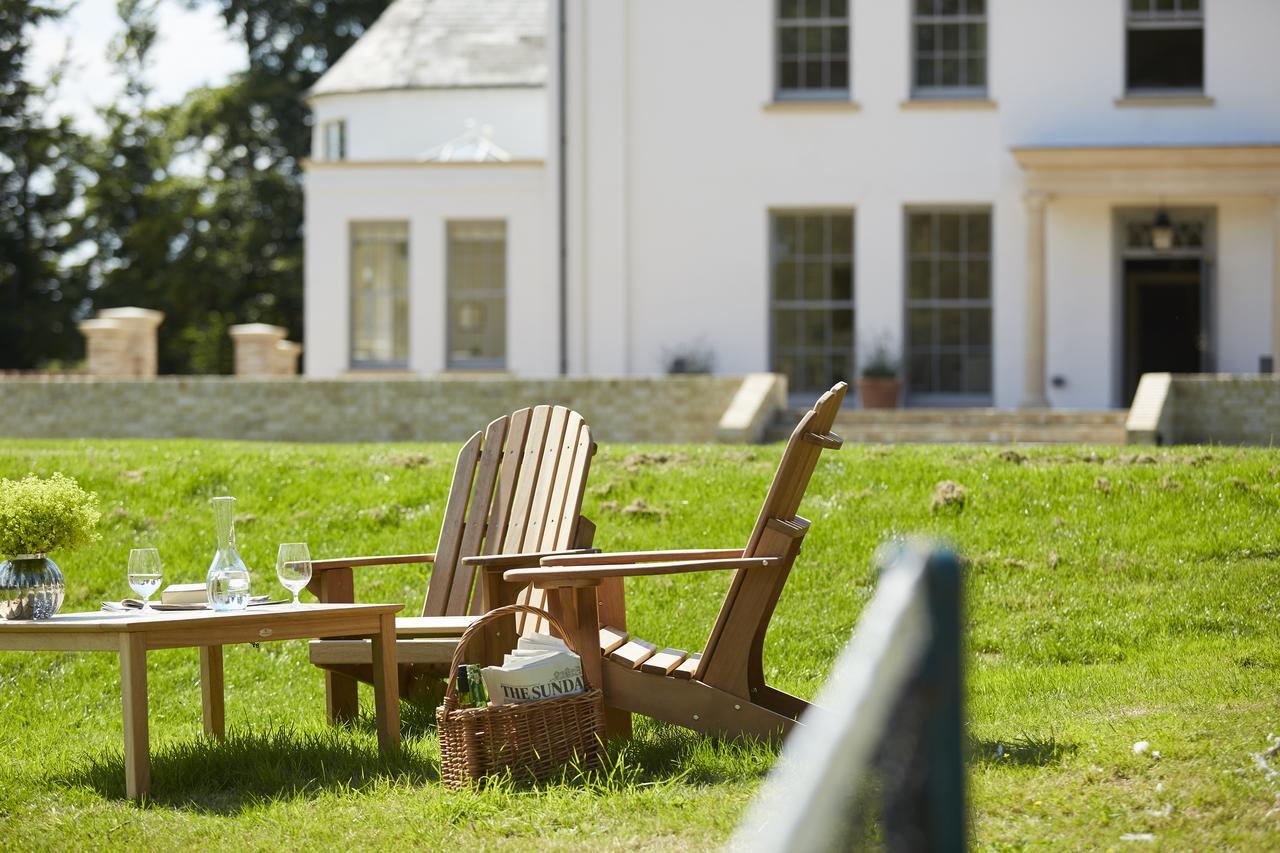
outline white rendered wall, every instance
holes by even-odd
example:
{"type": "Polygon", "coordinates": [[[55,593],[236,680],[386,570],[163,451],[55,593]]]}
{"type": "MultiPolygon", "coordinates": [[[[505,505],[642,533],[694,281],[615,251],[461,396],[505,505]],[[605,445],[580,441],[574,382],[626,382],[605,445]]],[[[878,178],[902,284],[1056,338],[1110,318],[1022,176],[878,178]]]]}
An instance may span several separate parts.
{"type": "MultiPolygon", "coordinates": [[[[903,215],[910,205],[980,205],[993,212],[994,403],[1011,408],[1023,399],[1025,250],[1024,177],[1009,151],[1012,147],[1220,145],[1280,142],[1280,64],[1272,61],[1274,37],[1280,30],[1280,2],[1244,0],[1206,4],[1206,89],[1211,107],[1131,107],[1114,103],[1124,92],[1123,4],[1115,0],[989,0],[989,94],[994,106],[950,109],[902,106],[909,99],[910,21],[908,0],[852,0],[852,90],[859,110],[768,109],[773,85],[773,2],[769,0],[645,0],[569,0],[570,128],[570,274],[574,305],[571,367],[574,373],[659,373],[669,350],[700,341],[714,349],[718,372],[746,372],[768,368],[768,211],[819,206],[856,210],[856,322],[860,353],[882,335],[901,340],[903,312],[903,215]]],[[[1051,199],[1048,209],[1048,375],[1063,374],[1068,384],[1048,392],[1056,406],[1091,408],[1114,406],[1118,359],[1113,208],[1157,203],[1148,199],[1051,199]]],[[[1269,351],[1270,213],[1262,199],[1199,198],[1168,203],[1216,207],[1218,235],[1218,364],[1223,369],[1256,370],[1258,353],[1269,351]]]]}
{"type": "Polygon", "coordinates": [[[409,223],[409,369],[426,376],[446,369],[446,222],[451,219],[501,219],[507,222],[507,370],[520,376],[539,377],[557,374],[557,322],[550,228],[545,215],[545,172],[540,165],[456,165],[380,167],[311,164],[306,175],[306,248],[305,253],[306,375],[328,378],[348,372],[350,348],[350,222],[403,220],[409,223]]]}
{"type": "Polygon", "coordinates": [[[548,110],[545,90],[541,87],[513,88],[400,90],[317,96],[310,101],[314,113],[313,160],[324,157],[323,123],[345,119],[347,159],[354,161],[413,161],[432,148],[464,134],[468,120],[492,127],[492,140],[516,159],[544,159],[546,151],[548,110]]]}

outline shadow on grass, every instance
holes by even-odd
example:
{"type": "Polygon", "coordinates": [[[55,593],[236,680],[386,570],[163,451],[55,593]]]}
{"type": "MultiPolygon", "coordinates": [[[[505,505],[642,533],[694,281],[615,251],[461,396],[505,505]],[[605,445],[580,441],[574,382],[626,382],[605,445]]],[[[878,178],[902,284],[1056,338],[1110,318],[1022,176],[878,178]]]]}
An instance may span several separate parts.
{"type": "MultiPolygon", "coordinates": [[[[213,814],[234,814],[267,800],[305,796],[324,791],[355,793],[381,782],[419,786],[438,782],[439,764],[408,749],[387,757],[380,756],[375,741],[338,730],[298,730],[282,728],[273,732],[231,731],[223,742],[202,738],[166,745],[152,751],[150,804],[213,814]]],[[[53,777],[56,784],[93,789],[107,798],[125,798],[123,753],[110,750],[71,772],[53,777]]]]}
{"type": "Polygon", "coordinates": [[[634,737],[628,741],[616,741],[610,744],[609,761],[615,767],[626,767],[633,773],[636,783],[678,782],[699,785],[708,785],[734,780],[761,778],[766,775],[779,755],[780,745],[777,741],[739,740],[721,740],[712,738],[672,725],[649,720],[636,716],[634,737]]]}
{"type": "Polygon", "coordinates": [[[1043,736],[1025,734],[1008,739],[985,739],[969,738],[968,761],[971,765],[1009,765],[1039,767],[1054,765],[1078,751],[1078,744],[1061,740],[1053,735],[1043,736]]]}

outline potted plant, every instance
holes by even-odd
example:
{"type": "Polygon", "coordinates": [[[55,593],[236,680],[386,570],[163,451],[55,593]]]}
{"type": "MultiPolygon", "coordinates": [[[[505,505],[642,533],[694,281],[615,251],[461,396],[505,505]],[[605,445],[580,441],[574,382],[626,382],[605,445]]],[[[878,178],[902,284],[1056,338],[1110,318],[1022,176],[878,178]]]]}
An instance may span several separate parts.
{"type": "Polygon", "coordinates": [[[887,344],[880,342],[871,352],[863,364],[858,387],[862,407],[868,409],[891,409],[898,407],[901,390],[901,382],[898,377],[898,364],[891,354],[887,344]]]}
{"type": "Polygon", "coordinates": [[[95,526],[100,518],[96,495],[85,491],[74,479],[57,472],[49,478],[42,479],[32,474],[19,481],[0,479],[0,556],[5,558],[0,564],[0,616],[7,620],[49,618],[57,612],[64,598],[64,584],[61,572],[47,555],[49,551],[74,549],[96,540],[95,526]]]}

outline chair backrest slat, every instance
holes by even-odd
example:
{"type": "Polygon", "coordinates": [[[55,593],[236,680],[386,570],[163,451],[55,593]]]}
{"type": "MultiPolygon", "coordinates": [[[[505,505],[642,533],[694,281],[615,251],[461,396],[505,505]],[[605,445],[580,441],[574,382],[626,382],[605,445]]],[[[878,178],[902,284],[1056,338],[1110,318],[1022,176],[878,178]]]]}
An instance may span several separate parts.
{"type": "Polygon", "coordinates": [[[503,529],[491,533],[501,536],[501,548],[494,553],[521,553],[524,533],[528,521],[548,427],[551,416],[551,407],[543,405],[534,408],[531,415],[528,433],[524,443],[523,454],[512,498],[510,511],[503,529]]]}
{"type": "MultiPolygon", "coordinates": [[[[694,677],[711,683],[716,681],[733,690],[743,689],[738,681],[746,675],[749,646],[763,633],[791,567],[792,559],[785,559],[779,570],[768,572],[743,569],[736,571],[694,677]]],[[[761,556],[795,557],[794,539],[782,534],[766,535],[771,520],[794,521],[823,447],[802,440],[806,433],[829,433],[848,387],[842,382],[823,395],[795,428],[784,452],[744,553],[746,557],[761,556]]]]}
{"type": "Polygon", "coordinates": [[[423,616],[438,616],[447,615],[446,608],[460,555],[463,524],[472,488],[476,468],[481,452],[483,433],[475,432],[458,453],[444,515],[440,536],[437,542],[436,560],[432,572],[423,611],[423,616]]]}
{"type": "MultiPolygon", "coordinates": [[[[477,468],[459,553],[460,557],[480,555],[485,537],[486,528],[496,489],[509,418],[502,417],[491,422],[485,431],[484,444],[477,468]]],[[[459,562],[455,570],[446,608],[446,613],[459,614],[467,612],[475,585],[475,567],[459,562]]]]}
{"type": "Polygon", "coordinates": [[[530,503],[530,507],[517,552],[536,552],[541,550],[541,543],[561,454],[568,413],[567,409],[561,406],[554,406],[551,412],[543,439],[537,477],[530,503]]]}
{"type": "Polygon", "coordinates": [[[545,551],[570,549],[576,544],[577,523],[580,515],[586,475],[594,448],[589,429],[577,413],[571,411],[567,422],[548,515],[539,549],[545,551]]]}

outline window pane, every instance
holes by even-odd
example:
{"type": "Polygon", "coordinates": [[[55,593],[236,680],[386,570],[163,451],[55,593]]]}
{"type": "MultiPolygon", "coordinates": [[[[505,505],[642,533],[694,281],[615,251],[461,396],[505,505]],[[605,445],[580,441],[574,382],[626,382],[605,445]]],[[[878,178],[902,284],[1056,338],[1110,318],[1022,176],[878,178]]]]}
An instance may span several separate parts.
{"type": "Polygon", "coordinates": [[[919,87],[931,87],[937,85],[937,80],[932,59],[925,58],[917,60],[916,65],[916,85],[919,87]]]}
{"type": "Polygon", "coordinates": [[[1130,0],[1130,7],[1131,11],[1138,13],[1146,12],[1150,10],[1151,0],[1130,0]]]}
{"type": "Polygon", "coordinates": [[[832,216],[831,221],[831,253],[837,255],[848,255],[852,253],[852,217],[846,216],[832,216]]]}
{"type": "Polygon", "coordinates": [[[966,5],[966,13],[973,15],[981,15],[985,14],[985,0],[967,0],[966,5]]]}
{"type": "Polygon", "coordinates": [[[1130,90],[1153,89],[1182,89],[1201,90],[1203,86],[1203,28],[1183,28],[1179,29],[1129,29],[1127,36],[1127,85],[1130,90]]]}
{"type": "Polygon", "coordinates": [[[827,11],[827,16],[831,18],[843,18],[848,16],[848,7],[847,0],[827,0],[828,4],[827,11]]]}
{"type": "Polygon", "coordinates": [[[928,353],[912,353],[909,362],[909,380],[912,391],[918,393],[930,393],[937,391],[933,367],[933,356],[928,353]]]}
{"type": "Polygon", "coordinates": [[[831,343],[833,347],[842,347],[851,351],[853,342],[854,331],[853,310],[836,310],[831,313],[832,331],[831,343]]]}
{"type": "Polygon", "coordinates": [[[933,262],[927,259],[921,260],[911,260],[910,265],[910,278],[908,290],[909,299],[929,299],[934,296],[932,276],[933,262]]]}
{"type": "Polygon", "coordinates": [[[961,215],[952,213],[948,213],[939,215],[939,250],[946,253],[959,253],[961,249],[960,231],[961,215]]]}
{"type": "Polygon", "coordinates": [[[848,47],[848,29],[845,27],[832,27],[828,29],[828,45],[827,49],[829,53],[838,54],[843,54],[847,53],[848,47]]]}
{"type": "Polygon", "coordinates": [[[913,309],[908,312],[909,338],[913,346],[922,347],[930,347],[936,344],[933,323],[935,312],[930,309],[913,309]]]}
{"type": "Polygon", "coordinates": [[[834,89],[848,89],[848,68],[847,61],[843,60],[832,60],[829,64],[829,70],[830,78],[828,82],[828,87],[834,89]]]}
{"type": "Polygon", "coordinates": [[[945,258],[938,261],[938,298],[952,300],[961,298],[961,261],[945,258]]]}
{"type": "Polygon", "coordinates": [[[505,362],[506,322],[506,224],[500,221],[452,222],[447,224],[448,366],[458,368],[477,367],[501,368],[505,362]]]}
{"type": "Polygon", "coordinates": [[[967,320],[967,343],[971,346],[991,346],[991,314],[989,308],[969,309],[967,320]]]}
{"type": "Polygon", "coordinates": [[[958,309],[938,309],[938,343],[944,346],[951,347],[962,346],[965,342],[964,336],[965,324],[965,312],[958,309]]]}
{"type": "Polygon", "coordinates": [[[797,54],[800,50],[800,30],[795,27],[784,27],[780,29],[780,35],[779,46],[781,53],[787,56],[797,54]]]}
{"type": "Polygon", "coordinates": [[[800,88],[800,63],[791,61],[782,61],[780,68],[780,87],[783,89],[796,89],[800,88]]]}
{"type": "Polygon", "coordinates": [[[989,252],[990,246],[990,213],[971,213],[966,218],[966,248],[969,254],[984,254],[989,252]]]}
{"type": "Polygon", "coordinates": [[[804,88],[811,89],[823,88],[823,64],[820,60],[803,63],[803,77],[802,84],[804,88]]]}
{"type": "Polygon", "coordinates": [[[796,263],[789,261],[778,261],[775,266],[774,277],[774,295],[777,300],[795,300],[798,289],[796,285],[797,273],[796,263]]]}
{"type": "Polygon", "coordinates": [[[812,54],[821,54],[824,50],[824,28],[820,27],[806,27],[801,30],[803,50],[807,53],[812,54]]]}
{"type": "Polygon", "coordinates": [[[965,297],[971,299],[990,299],[990,268],[989,261],[984,259],[970,259],[967,263],[965,297]]]}
{"type": "Polygon", "coordinates": [[[851,264],[844,262],[837,262],[832,264],[831,273],[831,300],[851,302],[853,298],[853,277],[851,264]]]}
{"type": "Polygon", "coordinates": [[[985,24],[978,23],[964,25],[963,35],[966,51],[972,53],[985,51],[985,35],[986,29],[985,24]]]}
{"type": "Polygon", "coordinates": [[[934,27],[927,25],[918,25],[915,27],[916,35],[916,49],[918,53],[927,53],[933,51],[935,44],[934,27]]]}
{"type": "Polygon", "coordinates": [[[981,57],[966,60],[964,66],[964,74],[963,85],[970,87],[985,87],[985,58],[981,57]]]}
{"type": "Polygon", "coordinates": [[[773,323],[775,347],[792,348],[799,344],[800,338],[798,331],[798,311],[786,309],[775,309],[773,323]]]}
{"type": "Polygon", "coordinates": [[[961,85],[961,64],[959,59],[944,56],[938,64],[938,72],[936,86],[957,87],[961,85]]]}
{"type": "Polygon", "coordinates": [[[960,0],[939,0],[937,7],[937,13],[941,15],[954,15],[959,13],[960,9],[960,0]]]}
{"type": "Polygon", "coordinates": [[[940,25],[939,28],[941,39],[941,48],[946,51],[956,52],[960,50],[961,25],[940,25]]]}
{"type": "Polygon", "coordinates": [[[779,258],[791,257],[798,252],[798,218],[790,216],[779,216],[774,218],[774,231],[776,239],[776,251],[779,258]]]}
{"type": "Polygon", "coordinates": [[[932,234],[933,218],[930,214],[911,214],[909,218],[910,252],[914,255],[921,255],[930,253],[933,248],[933,238],[932,234]]]}
{"type": "Polygon", "coordinates": [[[826,298],[825,287],[825,271],[821,262],[816,260],[806,263],[802,266],[801,279],[802,284],[800,297],[807,300],[822,300],[826,298]]]}
{"type": "Polygon", "coordinates": [[[816,216],[809,216],[802,220],[802,233],[803,237],[802,250],[804,255],[820,258],[824,251],[825,245],[825,218],[816,216]]]}
{"type": "Polygon", "coordinates": [[[781,18],[788,19],[801,17],[802,11],[802,4],[801,0],[781,0],[779,14],[781,18]]]}

